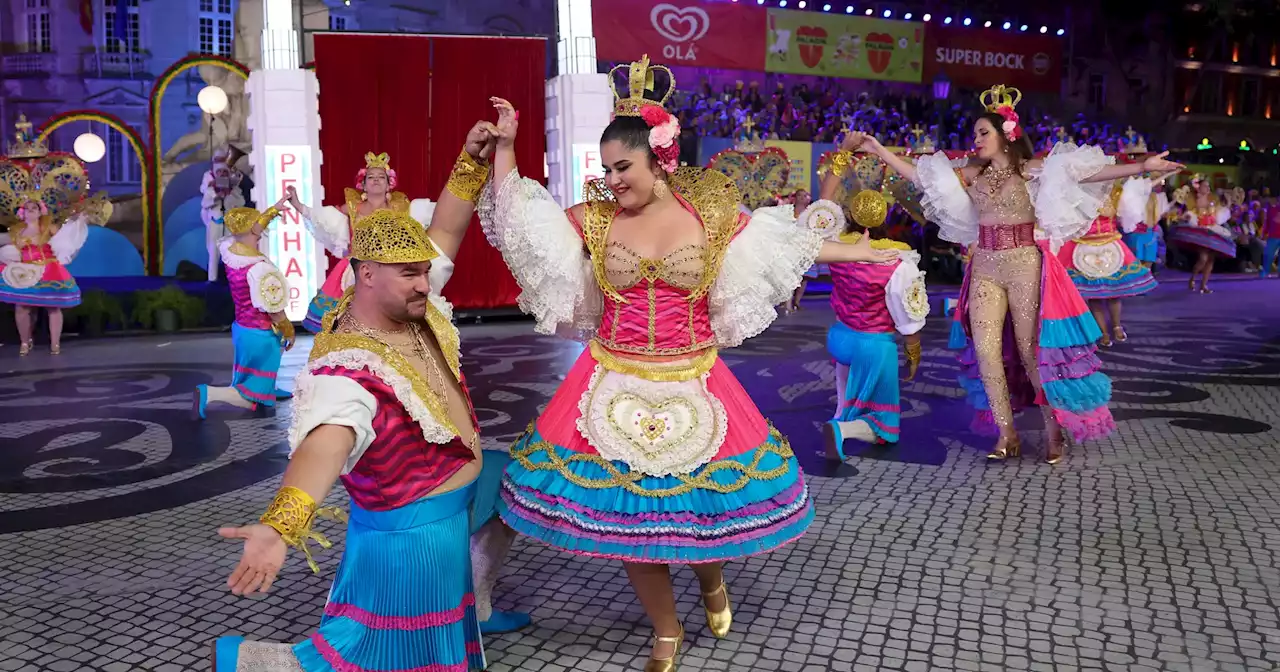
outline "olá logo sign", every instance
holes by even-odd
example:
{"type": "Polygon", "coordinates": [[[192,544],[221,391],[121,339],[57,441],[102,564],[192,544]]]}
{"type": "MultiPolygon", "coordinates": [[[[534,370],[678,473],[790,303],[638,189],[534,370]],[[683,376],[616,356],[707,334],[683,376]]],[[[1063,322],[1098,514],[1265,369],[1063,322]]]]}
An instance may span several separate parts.
{"type": "Polygon", "coordinates": [[[665,59],[676,61],[689,61],[696,60],[697,56],[695,43],[710,30],[710,18],[705,10],[695,6],[680,7],[667,3],[662,3],[653,7],[650,13],[651,26],[666,42],[661,49],[665,59]]]}

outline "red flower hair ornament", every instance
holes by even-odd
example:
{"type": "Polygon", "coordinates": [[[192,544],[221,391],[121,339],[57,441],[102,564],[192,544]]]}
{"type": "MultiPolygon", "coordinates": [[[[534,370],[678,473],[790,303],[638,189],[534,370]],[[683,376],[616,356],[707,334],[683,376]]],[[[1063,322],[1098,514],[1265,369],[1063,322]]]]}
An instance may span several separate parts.
{"type": "Polygon", "coordinates": [[[1001,126],[1002,130],[1009,140],[1015,141],[1022,137],[1022,129],[1019,124],[1020,118],[1012,106],[1004,105],[995,109],[996,114],[999,114],[1004,120],[1001,126]]]}
{"type": "Polygon", "coordinates": [[[659,105],[646,105],[641,111],[641,118],[650,127],[649,138],[649,144],[652,150],[657,157],[660,167],[669,174],[674,173],[679,164],[679,147],[677,141],[680,131],[678,120],[659,105]]]}

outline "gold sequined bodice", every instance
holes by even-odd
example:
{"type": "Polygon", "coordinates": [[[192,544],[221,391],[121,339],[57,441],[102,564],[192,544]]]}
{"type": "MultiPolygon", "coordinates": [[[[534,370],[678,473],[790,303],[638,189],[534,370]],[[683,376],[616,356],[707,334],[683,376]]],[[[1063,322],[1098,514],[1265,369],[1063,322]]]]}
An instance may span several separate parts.
{"type": "Polygon", "coordinates": [[[659,258],[647,258],[638,254],[622,243],[614,241],[606,244],[605,274],[611,286],[618,291],[629,289],[643,280],[660,280],[672,286],[691,291],[700,284],[706,271],[706,245],[684,245],[659,258]]]}
{"type": "Polygon", "coordinates": [[[978,211],[980,224],[986,226],[995,226],[1026,223],[1036,221],[1036,214],[1025,179],[1015,173],[1002,180],[992,178],[987,171],[982,171],[965,187],[978,211]]]}

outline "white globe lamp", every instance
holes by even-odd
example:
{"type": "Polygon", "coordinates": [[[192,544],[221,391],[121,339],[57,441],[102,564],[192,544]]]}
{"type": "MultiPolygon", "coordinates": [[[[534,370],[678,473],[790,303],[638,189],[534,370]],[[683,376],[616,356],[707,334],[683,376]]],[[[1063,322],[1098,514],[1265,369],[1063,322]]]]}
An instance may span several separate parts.
{"type": "Polygon", "coordinates": [[[80,159],[86,163],[94,163],[100,160],[105,156],[106,150],[105,143],[102,137],[92,132],[87,132],[78,136],[74,141],[73,148],[75,155],[80,159]]]}
{"type": "Polygon", "coordinates": [[[209,85],[200,90],[197,99],[198,104],[201,110],[207,114],[216,115],[220,113],[226,109],[228,105],[228,99],[224,90],[217,86],[213,85],[209,85]]]}

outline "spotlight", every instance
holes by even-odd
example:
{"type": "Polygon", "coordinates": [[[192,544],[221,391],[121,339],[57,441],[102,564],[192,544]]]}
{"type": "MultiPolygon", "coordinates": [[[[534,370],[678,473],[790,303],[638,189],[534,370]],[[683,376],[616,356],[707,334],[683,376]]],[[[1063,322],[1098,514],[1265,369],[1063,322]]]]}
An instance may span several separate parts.
{"type": "Polygon", "coordinates": [[[1020,28],[1020,31],[1024,32],[1028,30],[1028,26],[1026,24],[1022,24],[1020,28]]]}
{"type": "Polygon", "coordinates": [[[853,6],[847,6],[845,12],[846,10],[846,14],[852,14],[854,10],[853,6]]]}
{"type": "Polygon", "coordinates": [[[923,17],[923,22],[928,22],[932,19],[931,14],[926,13],[923,17]]]}
{"type": "Polygon", "coordinates": [[[984,26],[986,28],[990,28],[992,25],[992,21],[989,20],[985,21],[984,26]]]}
{"type": "Polygon", "coordinates": [[[1011,23],[1007,21],[1003,23],[1002,28],[1005,30],[1009,30],[1011,27],[1011,23]]]}
{"type": "Polygon", "coordinates": [[[1047,33],[1047,26],[1042,26],[1040,29],[1040,33],[1043,34],[1047,33]]]}
{"type": "Polygon", "coordinates": [[[784,8],[787,6],[787,0],[780,0],[779,5],[779,7],[784,8]]]}
{"type": "Polygon", "coordinates": [[[832,9],[830,4],[826,4],[825,6],[824,4],[823,10],[824,12],[828,12],[832,9]]]}
{"type": "Polygon", "coordinates": [[[886,8],[883,13],[884,18],[890,18],[892,15],[892,11],[887,9],[886,8]]]}
{"type": "Polygon", "coordinates": [[[1063,29],[1058,29],[1057,33],[1055,33],[1059,36],[1063,36],[1065,34],[1065,30],[1063,29]]]}
{"type": "Polygon", "coordinates": [[[912,19],[913,15],[913,14],[909,12],[905,14],[904,19],[904,20],[908,20],[908,21],[912,19]]]}
{"type": "Polygon", "coordinates": [[[948,16],[944,20],[944,24],[949,25],[951,24],[952,20],[952,18],[948,16]]]}
{"type": "Polygon", "coordinates": [[[865,15],[870,16],[873,14],[873,9],[869,8],[864,11],[865,15]]]}
{"type": "Polygon", "coordinates": [[[963,22],[964,25],[967,26],[971,25],[972,21],[971,18],[966,17],[963,22]]]}

